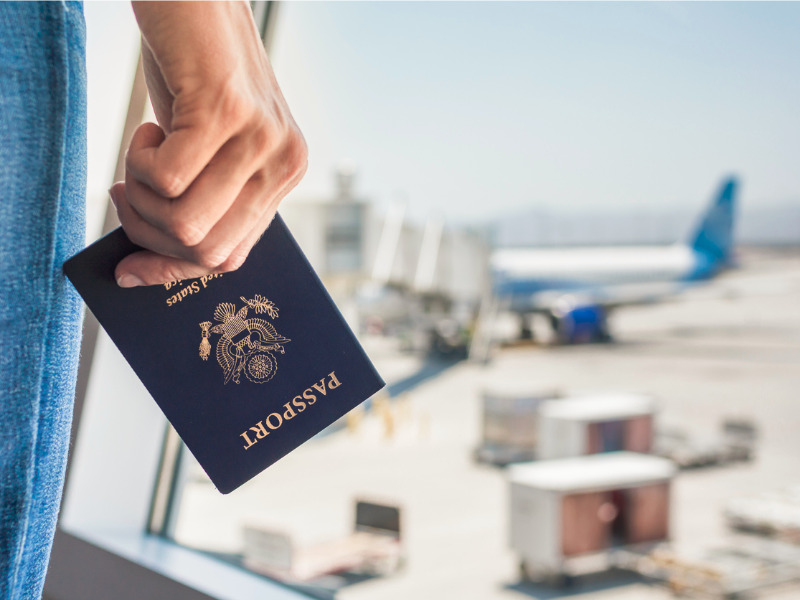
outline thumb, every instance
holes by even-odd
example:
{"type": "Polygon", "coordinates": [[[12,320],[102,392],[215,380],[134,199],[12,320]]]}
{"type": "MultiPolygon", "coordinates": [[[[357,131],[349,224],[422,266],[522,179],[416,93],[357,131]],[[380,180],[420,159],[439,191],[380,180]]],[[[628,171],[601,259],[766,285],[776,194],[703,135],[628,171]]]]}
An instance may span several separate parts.
{"type": "Polygon", "coordinates": [[[136,287],[146,285],[156,285],[178,280],[189,279],[207,275],[209,271],[193,263],[180,259],[162,255],[148,250],[142,250],[131,254],[120,261],[115,270],[115,278],[119,286],[125,288],[136,287]]]}

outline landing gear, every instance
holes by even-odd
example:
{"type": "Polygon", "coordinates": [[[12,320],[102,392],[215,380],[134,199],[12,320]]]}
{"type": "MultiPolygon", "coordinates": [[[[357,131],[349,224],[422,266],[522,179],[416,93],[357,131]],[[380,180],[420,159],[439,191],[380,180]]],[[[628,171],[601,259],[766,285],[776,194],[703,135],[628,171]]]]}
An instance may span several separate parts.
{"type": "Polygon", "coordinates": [[[528,315],[523,313],[518,315],[519,319],[519,340],[524,341],[534,341],[534,335],[530,319],[528,315]]]}

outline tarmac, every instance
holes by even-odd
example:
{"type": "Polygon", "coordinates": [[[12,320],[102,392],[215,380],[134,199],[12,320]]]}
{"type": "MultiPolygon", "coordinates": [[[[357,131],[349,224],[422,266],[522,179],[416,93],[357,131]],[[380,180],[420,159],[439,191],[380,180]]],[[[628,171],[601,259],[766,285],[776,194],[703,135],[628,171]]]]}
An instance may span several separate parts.
{"type": "MultiPolygon", "coordinates": [[[[241,554],[243,524],[256,523],[287,532],[298,546],[342,537],[351,531],[355,498],[385,500],[402,506],[405,564],[390,576],[358,578],[329,577],[316,582],[322,593],[344,600],[508,600],[572,598],[629,600],[673,598],[664,585],[621,570],[579,577],[565,590],[521,581],[518,558],[508,547],[509,514],[507,481],[503,469],[479,464],[472,459],[481,431],[481,390],[502,381],[537,390],[558,388],[562,393],[624,391],[653,394],[659,401],[658,425],[678,427],[700,436],[716,433],[724,416],[751,417],[758,426],[759,436],[754,461],[682,471],[672,484],[671,542],[676,552],[688,556],[710,548],[737,544],[722,517],[726,500],[800,484],[800,251],[749,250],[741,253],[741,267],[667,302],[619,309],[611,318],[614,343],[566,347],[514,346],[497,349],[488,364],[462,362],[441,371],[390,401],[378,402],[371,411],[355,413],[346,426],[313,439],[231,495],[221,496],[194,467],[181,495],[175,537],[181,543],[219,553],[241,554]]],[[[389,383],[411,377],[423,367],[418,358],[401,354],[390,340],[368,340],[367,349],[389,383]]],[[[783,600],[800,597],[800,583],[759,590],[757,598],[783,600]]]]}

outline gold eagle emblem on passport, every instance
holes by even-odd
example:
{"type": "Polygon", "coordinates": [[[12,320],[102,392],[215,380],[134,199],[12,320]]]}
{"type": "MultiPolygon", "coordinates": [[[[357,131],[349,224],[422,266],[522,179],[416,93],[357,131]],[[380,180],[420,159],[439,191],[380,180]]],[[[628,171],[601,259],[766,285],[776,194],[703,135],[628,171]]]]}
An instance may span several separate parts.
{"type": "Polygon", "coordinates": [[[273,319],[278,318],[278,308],[268,299],[257,294],[252,299],[240,298],[246,305],[237,311],[236,304],[227,302],[219,303],[214,312],[214,319],[220,323],[214,325],[210,320],[200,323],[202,338],[199,349],[199,354],[202,360],[207,360],[211,353],[210,334],[220,334],[216,347],[215,356],[224,373],[224,384],[233,381],[239,385],[242,373],[253,383],[264,383],[272,379],[277,370],[276,353],[285,354],[284,345],[292,340],[281,336],[272,324],[265,319],[256,317],[247,318],[248,310],[252,309],[256,314],[265,314],[273,319]]]}

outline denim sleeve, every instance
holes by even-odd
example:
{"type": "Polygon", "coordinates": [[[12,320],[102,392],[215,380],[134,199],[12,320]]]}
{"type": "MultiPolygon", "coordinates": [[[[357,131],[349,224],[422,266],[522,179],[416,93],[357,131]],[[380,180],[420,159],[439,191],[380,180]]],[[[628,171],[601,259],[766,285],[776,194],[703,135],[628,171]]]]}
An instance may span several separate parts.
{"type": "Polygon", "coordinates": [[[0,598],[7,600],[40,599],[60,503],[68,447],[80,337],[81,303],[62,275],[62,262],[84,245],[85,166],[86,160],[85,28],[81,4],[71,2],[0,2],[0,598]]]}

